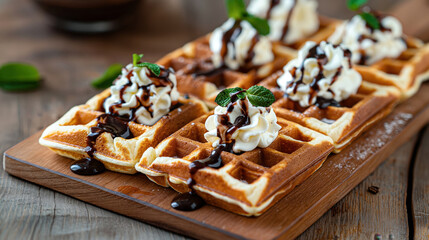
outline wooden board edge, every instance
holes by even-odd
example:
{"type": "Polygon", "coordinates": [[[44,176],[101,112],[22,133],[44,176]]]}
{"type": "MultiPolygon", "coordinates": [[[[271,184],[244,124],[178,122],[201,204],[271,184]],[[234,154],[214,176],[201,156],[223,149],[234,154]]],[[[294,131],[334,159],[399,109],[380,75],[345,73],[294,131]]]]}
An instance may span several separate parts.
{"type": "Polygon", "coordinates": [[[149,224],[170,231],[195,238],[214,239],[246,239],[241,236],[235,234],[192,219],[187,217],[164,209],[150,203],[133,198],[125,194],[101,187],[95,184],[54,171],[50,169],[35,165],[29,162],[15,158],[5,151],[3,155],[3,168],[8,174],[66,195],[93,205],[149,224]],[[83,194],[78,196],[74,194],[81,186],[83,184],[90,189],[93,195],[83,194]],[[129,206],[130,211],[125,211],[120,208],[114,208],[120,204],[125,204],[129,206]],[[170,225],[170,221],[180,223],[177,228],[170,225]],[[113,197],[116,202],[108,201],[102,201],[108,197],[113,197]],[[58,179],[58,177],[65,182],[58,183],[58,181],[49,181],[53,178],[58,179]],[[68,188],[60,188],[56,185],[62,185],[68,183],[68,188]],[[167,217],[160,217],[159,211],[167,215],[167,217]],[[33,174],[39,178],[33,178],[28,174],[33,174]],[[161,218],[169,218],[168,221],[161,218]],[[24,171],[19,171],[22,169],[27,169],[24,171]]]}
{"type": "MultiPolygon", "coordinates": [[[[420,113],[414,117],[400,133],[396,135],[387,147],[383,146],[376,154],[371,156],[369,160],[366,161],[366,164],[359,165],[355,172],[345,179],[322,198],[309,208],[306,212],[302,214],[300,219],[297,219],[291,227],[284,230],[276,239],[294,239],[304,232],[308,228],[312,225],[326,213],[330,209],[345,196],[374,171],[382,163],[400,146],[402,145],[421,129],[429,122],[429,104],[420,113]],[[331,196],[333,196],[330,201],[325,201],[323,200],[331,196]],[[363,171],[365,174],[357,174],[356,171],[363,171]],[[343,184],[349,180],[353,184],[343,184]],[[335,194],[335,192],[339,192],[342,194],[335,194]]],[[[384,122],[379,122],[372,127],[375,127],[384,122]]]]}

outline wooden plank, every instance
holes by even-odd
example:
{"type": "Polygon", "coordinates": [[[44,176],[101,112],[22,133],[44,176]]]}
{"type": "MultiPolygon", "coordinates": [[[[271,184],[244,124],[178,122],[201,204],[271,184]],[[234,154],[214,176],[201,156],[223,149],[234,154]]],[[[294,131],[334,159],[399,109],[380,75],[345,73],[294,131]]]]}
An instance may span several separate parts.
{"type": "Polygon", "coordinates": [[[315,240],[330,239],[376,239],[375,236],[378,235],[385,239],[407,239],[409,235],[408,230],[408,226],[406,202],[406,197],[409,167],[417,140],[416,135],[413,138],[401,147],[382,164],[378,167],[376,171],[369,176],[346,196],[328,211],[314,224],[301,235],[297,240],[311,239],[315,240]],[[376,194],[369,193],[368,188],[372,186],[378,186],[380,191],[376,194]]]}
{"type": "Polygon", "coordinates": [[[396,108],[394,112],[356,140],[352,145],[339,154],[330,156],[324,165],[306,181],[264,214],[256,218],[249,218],[236,215],[210,206],[206,206],[196,212],[182,212],[171,209],[169,205],[172,198],[178,194],[170,189],[163,188],[150,183],[143,175],[132,176],[110,172],[95,176],[88,177],[75,175],[71,173],[68,167],[72,161],[58,156],[36,143],[40,133],[33,136],[7,151],[5,155],[5,169],[11,174],[56,190],[101,207],[171,230],[194,237],[201,237],[214,239],[223,238],[235,238],[239,237],[253,239],[293,238],[297,236],[307,228],[368,175],[399,146],[405,142],[423,126],[429,119],[429,84],[424,84],[420,90],[415,96],[396,108]],[[121,191],[126,186],[131,186],[139,191],[121,191]]]}
{"type": "Polygon", "coordinates": [[[412,190],[412,213],[414,230],[414,238],[417,240],[425,240],[429,239],[429,156],[429,127],[427,127],[424,132],[418,152],[416,156],[413,173],[412,190]]]}

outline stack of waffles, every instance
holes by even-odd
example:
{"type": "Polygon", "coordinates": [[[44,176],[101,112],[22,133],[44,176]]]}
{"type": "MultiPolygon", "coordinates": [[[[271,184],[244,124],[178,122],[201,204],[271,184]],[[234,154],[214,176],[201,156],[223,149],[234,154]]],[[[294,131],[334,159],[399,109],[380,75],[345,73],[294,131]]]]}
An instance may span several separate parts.
{"type": "MultiPolygon", "coordinates": [[[[100,161],[110,170],[129,174],[142,173],[155,183],[165,187],[170,187],[181,193],[193,191],[210,204],[235,213],[247,216],[257,216],[266,211],[280,199],[305,180],[320,167],[330,154],[339,152],[349,145],[360,135],[381,119],[388,115],[397,104],[413,95],[418,89],[421,83],[429,77],[429,46],[410,36],[402,36],[406,48],[396,57],[386,57],[372,63],[355,62],[349,66],[360,75],[362,80],[356,91],[337,103],[324,106],[313,104],[304,107],[299,101],[291,99],[286,91],[279,86],[278,81],[287,71],[284,67],[299,55],[299,51],[309,41],[319,43],[330,40],[337,30],[348,22],[317,16],[318,24],[314,31],[291,42],[284,38],[270,38],[272,59],[261,64],[237,68],[215,66],[211,44],[212,33],[187,44],[162,58],[157,64],[174,71],[177,82],[177,90],[182,96],[176,100],[180,103],[154,124],[143,124],[133,120],[126,122],[133,137],[128,139],[104,131],[96,140],[94,158],[100,161]],[[216,106],[215,97],[224,89],[237,87],[247,89],[255,85],[263,86],[274,94],[275,101],[271,106],[277,117],[277,124],[281,127],[275,140],[267,147],[239,153],[224,151],[220,154],[222,163],[220,168],[205,167],[191,175],[190,166],[193,162],[208,158],[216,148],[204,136],[207,132],[206,120],[215,113],[207,111],[216,106]],[[190,177],[196,183],[189,185],[190,177]]],[[[104,105],[107,99],[114,93],[110,90],[106,90],[84,104],[73,108],[59,120],[47,128],[40,139],[41,144],[50,148],[59,154],[76,160],[88,157],[88,135],[93,127],[97,125],[98,117],[108,112],[104,105]]],[[[256,0],[252,2],[279,2],[289,9],[285,17],[287,25],[298,11],[299,4],[315,2],[311,0],[288,0],[276,1],[256,0]]],[[[269,19],[270,13],[258,14],[269,19]]]]}

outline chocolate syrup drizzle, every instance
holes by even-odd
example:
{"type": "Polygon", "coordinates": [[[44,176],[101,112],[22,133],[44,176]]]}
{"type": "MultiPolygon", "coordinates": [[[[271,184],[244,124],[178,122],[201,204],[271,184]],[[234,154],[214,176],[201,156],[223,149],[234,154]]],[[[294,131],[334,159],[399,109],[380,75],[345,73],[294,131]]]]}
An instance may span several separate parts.
{"type": "MultiPolygon", "coordinates": [[[[280,40],[284,40],[289,30],[290,20],[291,22],[291,17],[293,13],[296,6],[296,0],[293,0],[293,4],[290,10],[286,19],[285,25],[283,26],[282,33],[280,40]]],[[[266,19],[270,19],[272,11],[279,3],[280,5],[280,0],[271,0],[269,9],[268,10],[266,14],[266,19]]]]}
{"type": "MultiPolygon", "coordinates": [[[[113,138],[120,137],[126,139],[130,139],[134,137],[127,123],[136,119],[135,113],[140,106],[145,107],[148,112],[153,116],[152,104],[149,100],[151,95],[150,88],[153,84],[157,87],[163,87],[170,86],[172,90],[175,84],[168,78],[170,73],[175,72],[171,69],[166,69],[160,66],[161,72],[159,76],[154,75],[151,70],[149,77],[153,83],[138,87],[143,90],[143,97],[134,96],[139,104],[135,107],[130,109],[131,114],[127,115],[120,115],[114,108],[120,108],[125,101],[123,97],[126,89],[132,85],[131,78],[133,74],[133,69],[126,76],[128,82],[120,88],[119,93],[120,101],[114,104],[109,107],[109,113],[103,114],[97,117],[97,125],[90,128],[90,132],[87,137],[87,146],[84,150],[88,155],[88,157],[75,162],[70,168],[72,172],[81,175],[93,175],[101,173],[105,171],[105,166],[94,158],[96,140],[101,134],[106,132],[111,134],[113,138]]],[[[171,110],[179,106],[180,103],[172,103],[171,110]]]]}
{"type": "MultiPolygon", "coordinates": [[[[225,64],[225,59],[228,53],[228,44],[232,44],[234,51],[236,48],[235,42],[240,35],[242,33],[243,29],[241,25],[241,20],[235,20],[234,25],[227,31],[223,34],[222,39],[222,47],[220,53],[221,58],[223,62],[222,66],[206,71],[208,70],[201,71],[197,69],[195,73],[193,73],[193,77],[206,76],[212,76],[219,75],[229,68],[225,64]]],[[[255,52],[254,49],[256,45],[259,41],[261,36],[257,33],[251,38],[251,43],[244,61],[244,65],[240,67],[239,71],[246,72],[252,67],[252,60],[255,56],[255,52]]],[[[233,52],[232,58],[235,60],[237,56],[235,51],[233,52]]]]}
{"type": "Polygon", "coordinates": [[[218,116],[220,125],[217,129],[217,135],[220,139],[219,145],[211,152],[210,156],[204,159],[192,162],[189,166],[190,177],[187,181],[187,184],[190,191],[185,193],[181,193],[173,199],[171,206],[175,209],[183,211],[192,211],[200,208],[205,204],[204,200],[199,196],[197,194],[193,188],[196,183],[193,176],[201,169],[208,167],[217,169],[223,166],[221,155],[222,151],[231,152],[235,142],[231,137],[236,130],[242,127],[250,124],[250,118],[248,114],[248,106],[246,101],[242,101],[242,107],[241,111],[243,115],[238,116],[232,124],[228,114],[232,112],[237,101],[239,92],[231,93],[231,101],[227,107],[227,113],[218,116]]]}
{"type": "MultiPolygon", "coordinates": [[[[321,49],[320,45],[316,45],[310,49],[308,54],[307,54],[306,58],[316,58],[317,60],[319,71],[317,75],[310,84],[310,96],[309,103],[316,97],[318,92],[320,88],[318,84],[319,81],[325,78],[324,73],[323,75],[324,66],[329,60],[325,52],[321,49]]],[[[305,69],[304,60],[299,69],[301,71],[301,75],[299,79],[288,84],[287,88],[293,88],[293,93],[296,94],[299,85],[303,83],[305,69]]],[[[322,109],[332,105],[337,107],[341,105],[333,99],[325,99],[318,96],[315,105],[322,109]]],[[[342,71],[342,66],[340,66],[334,76],[332,80],[331,85],[335,83],[342,71]]],[[[351,53],[347,48],[344,52],[344,57],[348,58],[349,67],[351,68],[351,53]]],[[[295,79],[298,68],[294,67],[290,72],[293,78],[295,79]]],[[[334,95],[334,91],[333,93],[330,89],[329,91],[334,95]]],[[[338,47],[338,45],[334,45],[334,47],[338,47]]]]}
{"type": "MultiPolygon", "coordinates": [[[[108,110],[111,115],[123,117],[127,117],[129,121],[135,121],[137,117],[135,113],[140,107],[144,107],[149,113],[152,118],[153,116],[153,111],[152,106],[154,105],[150,102],[150,98],[154,93],[149,90],[153,84],[156,87],[165,87],[170,86],[170,92],[167,93],[171,95],[171,91],[174,87],[174,83],[169,79],[169,75],[174,73],[174,70],[171,68],[167,69],[159,65],[161,72],[159,76],[157,76],[150,71],[149,70],[150,75],[148,77],[151,79],[152,83],[138,87],[143,90],[143,96],[140,97],[136,95],[134,96],[137,101],[138,105],[130,109],[130,114],[124,115],[120,115],[116,109],[117,108],[121,108],[124,103],[125,103],[124,96],[126,89],[132,85],[131,77],[132,77],[134,71],[130,70],[128,74],[126,75],[127,83],[121,86],[119,93],[120,100],[116,103],[111,105],[108,110]]],[[[173,109],[177,103],[177,102],[171,104],[171,109],[173,109]]]]}
{"type": "Polygon", "coordinates": [[[96,126],[90,128],[90,132],[87,137],[87,146],[84,150],[88,155],[88,157],[75,162],[70,168],[73,173],[80,175],[93,175],[101,173],[105,171],[105,166],[100,162],[94,158],[94,154],[96,150],[95,146],[97,138],[104,132],[110,133],[114,137],[121,137],[127,139],[133,138],[134,137],[128,125],[128,121],[108,114],[102,114],[96,118],[97,122],[96,126]]]}
{"type": "MultiPolygon", "coordinates": [[[[393,31],[389,28],[387,28],[383,25],[382,24],[382,20],[387,16],[380,14],[382,13],[369,9],[368,12],[372,13],[376,18],[379,23],[380,27],[378,30],[382,32],[390,32],[393,31]]],[[[361,49],[359,50],[360,58],[358,62],[359,65],[366,65],[367,61],[369,58],[366,53],[365,50],[361,49]]],[[[365,40],[369,40],[375,43],[379,41],[371,36],[365,35],[360,35],[357,42],[361,43],[365,40]]],[[[371,34],[376,30],[373,28],[366,22],[366,28],[370,29],[371,34]]]]}

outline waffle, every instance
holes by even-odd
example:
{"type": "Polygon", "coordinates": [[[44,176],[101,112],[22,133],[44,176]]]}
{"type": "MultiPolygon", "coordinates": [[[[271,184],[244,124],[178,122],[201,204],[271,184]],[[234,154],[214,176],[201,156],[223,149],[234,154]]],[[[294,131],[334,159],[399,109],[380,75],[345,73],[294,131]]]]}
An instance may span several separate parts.
{"type": "Polygon", "coordinates": [[[406,38],[407,48],[397,59],[384,59],[370,66],[356,65],[355,69],[366,79],[374,83],[389,86],[394,86],[400,89],[402,99],[407,99],[416,93],[422,82],[429,78],[429,44],[424,45],[420,40],[408,37],[406,38]]]}
{"type": "Polygon", "coordinates": [[[333,140],[335,147],[334,153],[338,153],[362,133],[376,122],[389,114],[398,101],[400,96],[400,92],[397,88],[390,86],[383,86],[368,82],[364,79],[357,93],[340,103],[342,107],[338,107],[330,106],[324,109],[314,106],[306,108],[301,107],[298,103],[284,97],[284,92],[279,89],[276,82],[278,77],[282,75],[283,71],[279,71],[268,78],[259,84],[271,90],[274,94],[277,100],[272,106],[278,116],[300,124],[306,127],[324,134],[333,140]]]}
{"type": "Polygon", "coordinates": [[[209,71],[215,68],[210,60],[212,53],[209,46],[209,42],[210,34],[201,38],[189,43],[167,55],[158,61],[157,64],[172,68],[176,71],[177,87],[180,93],[192,95],[206,102],[207,106],[214,107],[214,100],[217,94],[224,88],[240,87],[246,89],[256,84],[262,79],[268,76],[274,72],[280,69],[290,60],[296,56],[296,50],[281,48],[280,45],[273,45],[273,50],[275,57],[273,61],[257,68],[252,69],[248,71],[231,70],[227,69],[211,76],[193,76],[197,68],[200,71],[209,71]]]}
{"type": "MultiPolygon", "coordinates": [[[[155,146],[164,139],[191,121],[201,116],[207,112],[206,107],[198,100],[179,99],[180,106],[169,113],[152,126],[147,126],[130,121],[128,125],[135,138],[125,139],[120,137],[112,138],[112,135],[108,133],[101,134],[96,140],[94,158],[102,162],[108,170],[131,174],[136,173],[134,166],[148,147],[155,146]]],[[[105,112],[101,111],[104,99],[110,95],[110,90],[108,89],[89,100],[86,104],[74,107],[56,122],[48,127],[43,133],[39,141],[41,145],[48,147],[60,155],[77,160],[88,156],[84,149],[87,147],[87,136],[91,127],[95,126],[97,122],[96,118],[105,112]]]]}
{"type": "MultiPolygon", "coordinates": [[[[207,203],[245,216],[256,216],[261,214],[290,191],[297,185],[301,183],[320,167],[333,148],[332,140],[328,137],[292,122],[278,118],[278,124],[282,127],[276,140],[267,148],[259,148],[239,155],[227,152],[221,152],[223,167],[216,169],[207,167],[197,172],[194,176],[196,183],[193,188],[207,203]]],[[[204,135],[207,131],[204,124],[210,113],[187,125],[166,139],[154,148],[149,148],[144,154],[141,160],[136,166],[137,171],[144,173],[149,179],[162,186],[169,186],[179,192],[186,192],[190,190],[185,181],[190,177],[189,164],[193,161],[208,157],[213,149],[210,143],[205,140],[204,135]]]]}

